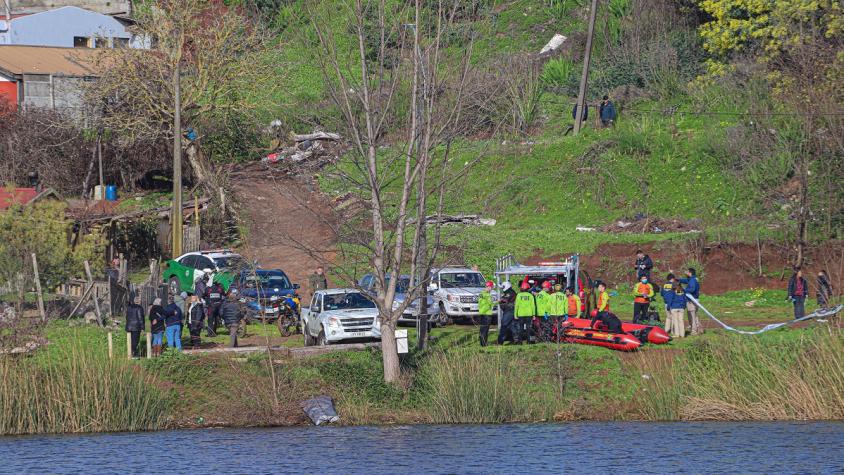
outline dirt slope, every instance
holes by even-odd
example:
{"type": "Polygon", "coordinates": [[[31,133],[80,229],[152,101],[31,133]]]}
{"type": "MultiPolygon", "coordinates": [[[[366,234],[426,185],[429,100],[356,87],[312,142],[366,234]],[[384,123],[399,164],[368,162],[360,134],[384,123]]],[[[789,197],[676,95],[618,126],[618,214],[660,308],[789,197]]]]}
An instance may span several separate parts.
{"type": "Polygon", "coordinates": [[[328,200],[320,194],[312,181],[301,180],[273,172],[265,167],[258,164],[238,170],[231,174],[231,182],[236,193],[241,215],[246,219],[247,231],[243,254],[258,261],[263,268],[282,268],[295,283],[302,285],[304,295],[311,295],[307,285],[307,278],[318,264],[330,264],[334,257],[335,218],[328,200]]]}

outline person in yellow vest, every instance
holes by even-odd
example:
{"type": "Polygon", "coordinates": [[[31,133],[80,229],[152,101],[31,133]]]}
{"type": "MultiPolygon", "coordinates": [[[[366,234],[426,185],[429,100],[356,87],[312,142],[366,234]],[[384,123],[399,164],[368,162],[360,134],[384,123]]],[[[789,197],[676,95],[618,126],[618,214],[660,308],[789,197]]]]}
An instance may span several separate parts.
{"type": "Polygon", "coordinates": [[[597,288],[597,308],[592,311],[592,319],[590,325],[592,328],[596,328],[596,322],[599,321],[603,322],[607,327],[608,331],[615,333],[619,333],[622,332],[621,323],[619,319],[610,312],[609,295],[606,290],[606,284],[600,281],[597,288]]]}
{"type": "Polygon", "coordinates": [[[538,319],[539,329],[539,340],[544,342],[551,341],[551,326],[550,313],[551,295],[549,291],[552,287],[551,282],[547,280],[542,283],[542,290],[535,296],[536,306],[536,315],[538,319]]]}
{"type": "Polygon", "coordinates": [[[562,290],[562,284],[556,284],[554,287],[554,293],[551,294],[551,301],[549,307],[549,313],[551,317],[551,322],[554,340],[554,341],[559,342],[560,332],[560,323],[565,320],[566,312],[566,294],[560,291],[562,290]]]}
{"type": "Polygon", "coordinates": [[[536,303],[534,295],[530,291],[530,285],[525,281],[521,286],[521,291],[516,295],[514,315],[515,316],[516,328],[515,334],[517,343],[522,343],[529,340],[531,332],[531,324],[532,320],[536,315],[536,303]]]}
{"type": "Polygon", "coordinates": [[[480,317],[480,324],[479,331],[480,345],[483,347],[487,346],[489,329],[494,307],[492,294],[492,290],[495,286],[494,282],[487,280],[485,289],[479,294],[478,306],[478,310],[480,317]]]}
{"type": "Polygon", "coordinates": [[[654,296],[654,288],[648,281],[648,276],[642,275],[639,282],[635,284],[633,289],[634,301],[634,306],[633,323],[645,323],[648,319],[648,311],[650,303],[654,296]]]}

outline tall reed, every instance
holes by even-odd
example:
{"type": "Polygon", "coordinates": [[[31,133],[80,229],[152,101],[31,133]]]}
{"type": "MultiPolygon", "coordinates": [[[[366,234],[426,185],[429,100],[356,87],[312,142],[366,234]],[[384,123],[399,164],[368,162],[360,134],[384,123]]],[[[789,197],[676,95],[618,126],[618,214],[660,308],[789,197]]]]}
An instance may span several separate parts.
{"type": "Polygon", "coordinates": [[[676,419],[691,420],[799,420],[844,419],[844,339],[837,329],[809,332],[794,341],[775,341],[725,335],[693,348],[667,364],[661,364],[644,354],[639,358],[640,369],[651,377],[641,394],[642,416],[654,420],[676,419]]]}
{"type": "Polygon", "coordinates": [[[104,353],[84,349],[81,344],[73,344],[64,350],[53,353],[46,359],[17,359],[0,356],[0,434],[66,433],[152,430],[163,429],[167,424],[170,406],[168,396],[157,386],[154,378],[121,358],[109,359],[104,353]]]}

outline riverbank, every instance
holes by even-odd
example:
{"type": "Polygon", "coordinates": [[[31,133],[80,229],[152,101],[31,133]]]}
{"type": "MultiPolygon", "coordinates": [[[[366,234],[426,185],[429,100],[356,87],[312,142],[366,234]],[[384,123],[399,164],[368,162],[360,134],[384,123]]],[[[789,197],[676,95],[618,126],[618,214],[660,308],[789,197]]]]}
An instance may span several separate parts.
{"type": "MultiPolygon", "coordinates": [[[[837,316],[827,322],[816,322],[750,337],[709,328],[706,334],[660,346],[648,345],[632,355],[583,345],[478,346],[476,327],[455,325],[436,330],[428,352],[408,354],[403,360],[404,380],[398,388],[383,383],[380,350],[347,351],[298,360],[287,359],[282,352],[257,352],[246,355],[214,354],[191,355],[169,352],[159,359],[132,361],[108,359],[106,330],[56,321],[47,327],[49,345],[29,357],[3,360],[4,385],[0,392],[0,429],[5,434],[134,430],[197,427],[285,426],[307,424],[299,403],[310,397],[327,394],[335,400],[342,424],[491,423],[590,420],[783,420],[844,419],[844,339],[837,316]]],[[[775,295],[753,290],[746,295],[729,295],[709,298],[719,314],[736,315],[730,320],[749,327],[788,319],[788,307],[775,295]],[[743,304],[748,296],[756,296],[756,310],[743,304]]],[[[254,344],[269,340],[272,326],[250,325],[254,344]]],[[[285,346],[301,346],[301,335],[283,340],[285,346]]],[[[115,348],[125,348],[124,334],[115,331],[115,348]]]]}

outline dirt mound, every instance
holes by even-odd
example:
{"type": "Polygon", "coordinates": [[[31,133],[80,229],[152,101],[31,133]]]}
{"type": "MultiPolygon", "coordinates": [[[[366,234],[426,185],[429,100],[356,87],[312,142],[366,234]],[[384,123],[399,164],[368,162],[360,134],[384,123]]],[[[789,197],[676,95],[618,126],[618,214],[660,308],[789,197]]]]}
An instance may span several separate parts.
{"type": "Polygon", "coordinates": [[[671,219],[657,218],[652,218],[642,215],[638,215],[633,218],[623,218],[612,223],[606,225],[599,230],[604,232],[621,233],[653,233],[676,232],[699,232],[703,223],[698,219],[684,220],[676,218],[671,219]]]}

